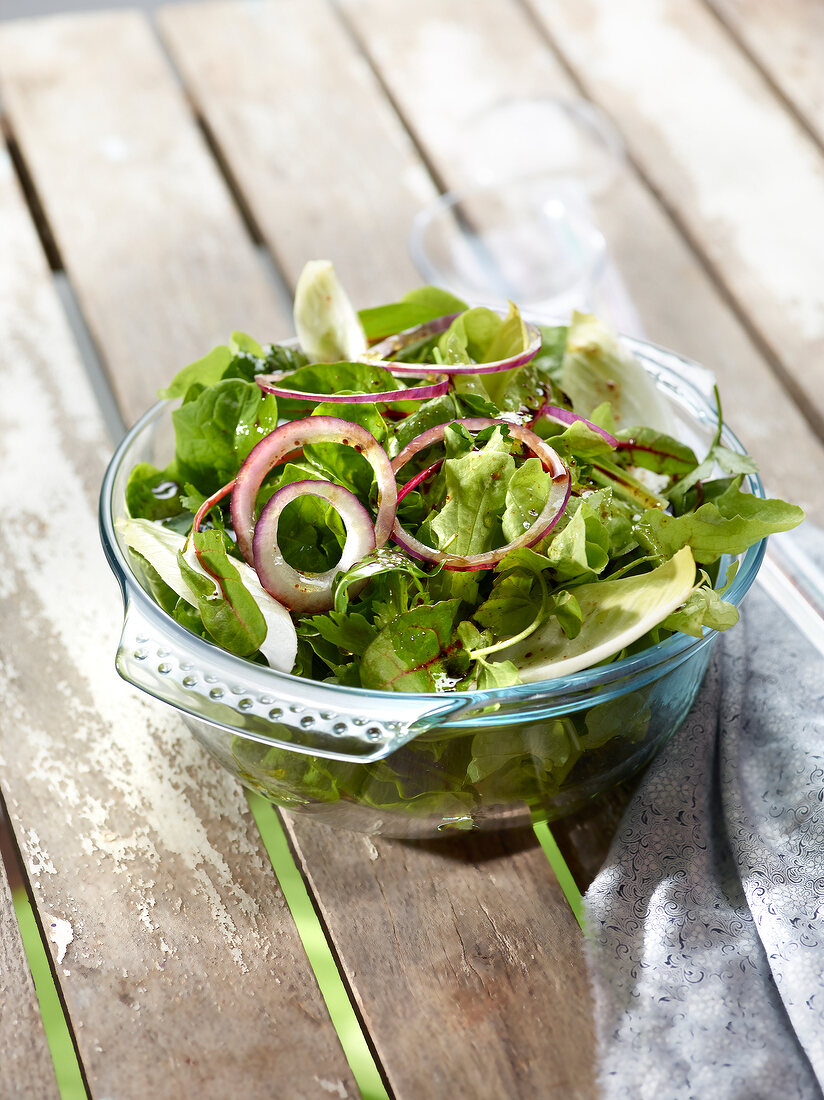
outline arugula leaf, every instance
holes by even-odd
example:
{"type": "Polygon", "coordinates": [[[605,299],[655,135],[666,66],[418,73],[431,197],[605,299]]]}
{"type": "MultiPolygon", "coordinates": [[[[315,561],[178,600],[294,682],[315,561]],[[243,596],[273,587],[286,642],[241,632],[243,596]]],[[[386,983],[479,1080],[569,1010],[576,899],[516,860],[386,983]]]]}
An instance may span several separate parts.
{"type": "Polygon", "coordinates": [[[685,497],[691,488],[711,476],[717,465],[726,473],[734,476],[757,472],[757,466],[751,457],[731,450],[720,442],[723,428],[723,416],[717,387],[715,391],[717,407],[717,425],[715,435],[707,454],[703,461],[685,474],[668,494],[676,510],[683,511],[685,497]]]}
{"type": "Polygon", "coordinates": [[[798,507],[778,499],[762,499],[740,490],[742,479],[739,475],[716,500],[705,503],[694,512],[678,516],[669,515],[657,509],[645,510],[635,528],[646,535],[655,551],[666,557],[682,546],[690,546],[697,561],[702,564],[713,563],[725,554],[738,555],[768,535],[792,529],[803,520],[803,511],[798,507]]]}

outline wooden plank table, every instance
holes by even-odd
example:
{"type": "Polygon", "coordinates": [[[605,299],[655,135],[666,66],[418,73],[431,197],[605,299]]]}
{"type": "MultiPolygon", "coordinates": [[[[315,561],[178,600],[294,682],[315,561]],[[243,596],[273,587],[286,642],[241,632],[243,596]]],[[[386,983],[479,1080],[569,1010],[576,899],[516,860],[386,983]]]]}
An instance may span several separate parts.
{"type": "MultiPolygon", "coordinates": [[[[132,11],[0,23],[0,103],[7,151],[0,152],[0,325],[2,542],[0,793],[61,997],[86,1089],[91,1097],[356,1097],[350,1042],[329,1009],[243,793],[202,751],[171,712],[122,684],[112,668],[120,620],[119,595],[98,547],[95,501],[119,421],[132,423],[175,369],[240,327],[266,340],[288,334],[290,288],[306,258],[330,256],[359,306],[386,300],[418,281],[406,248],[411,217],[441,189],[467,181],[454,152],[455,136],[485,106],[516,96],[590,96],[612,117],[628,147],[628,167],[596,208],[617,267],[648,337],[702,360],[720,378],[728,418],[762,464],[768,484],[824,521],[824,309],[819,272],[824,246],[824,170],[819,69],[824,25],[808,0],[789,0],[780,21],[758,0],[636,0],[616,7],[605,0],[395,0],[227,0],[170,6],[153,20],[132,11]]],[[[580,928],[532,831],[415,845],[335,831],[297,816],[282,815],[291,850],[383,1084],[373,1087],[397,1098],[597,1096],[592,1010],[580,928]]],[[[0,1094],[52,1097],[56,1086],[4,875],[0,877],[0,1094]]],[[[618,796],[556,826],[553,833],[582,889],[596,871],[623,801],[618,796]]]]}

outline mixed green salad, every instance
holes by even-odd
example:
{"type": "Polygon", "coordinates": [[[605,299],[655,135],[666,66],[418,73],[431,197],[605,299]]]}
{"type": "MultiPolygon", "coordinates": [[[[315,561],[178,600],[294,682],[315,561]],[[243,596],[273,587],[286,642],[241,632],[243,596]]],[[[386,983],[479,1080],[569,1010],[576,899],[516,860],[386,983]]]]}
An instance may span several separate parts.
{"type": "Polygon", "coordinates": [[[398,302],[356,313],[327,262],[315,261],[305,268],[294,299],[297,341],[262,345],[243,333],[181,370],[160,396],[174,402],[175,454],[164,470],[142,462],[130,472],[121,536],[134,553],[144,582],[163,609],[187,629],[238,656],[310,679],[385,691],[458,692],[549,679],[640,651],[677,631],[696,636],[735,624],[738,611],[723,598],[736,568],[735,557],[768,534],[798,525],[801,509],[779,500],[758,498],[741,487],[754,462],[721,442],[721,423],[707,452],[700,455],[679,438],[672,408],[635,357],[592,315],[575,314],[567,326],[536,327],[525,322],[514,304],[505,312],[470,307],[439,288],[416,288],[398,302]]]}

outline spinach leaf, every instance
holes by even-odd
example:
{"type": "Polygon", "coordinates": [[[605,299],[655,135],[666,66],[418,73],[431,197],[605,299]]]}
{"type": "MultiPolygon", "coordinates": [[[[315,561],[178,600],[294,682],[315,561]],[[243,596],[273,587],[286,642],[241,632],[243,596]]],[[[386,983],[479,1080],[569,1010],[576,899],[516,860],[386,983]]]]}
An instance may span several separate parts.
{"type": "Polygon", "coordinates": [[[194,385],[188,390],[183,404],[172,413],[176,443],[176,464],[181,480],[191,483],[207,496],[234,478],[242,462],[257,443],[273,430],[277,423],[278,411],[277,400],[271,395],[264,395],[256,384],[238,379],[224,379],[205,389],[194,385]]]}

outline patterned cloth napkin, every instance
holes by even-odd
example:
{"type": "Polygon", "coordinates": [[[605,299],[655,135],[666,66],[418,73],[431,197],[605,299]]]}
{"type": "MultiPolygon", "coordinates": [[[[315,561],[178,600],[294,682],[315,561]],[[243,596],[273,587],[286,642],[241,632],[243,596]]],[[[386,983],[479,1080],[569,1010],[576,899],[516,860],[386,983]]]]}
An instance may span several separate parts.
{"type": "MultiPolygon", "coordinates": [[[[605,1100],[616,1098],[821,1100],[824,1083],[824,656],[759,583],[747,596],[737,628],[718,638],[707,678],[687,722],[649,768],[619,827],[607,861],[584,898],[600,1054],[599,1079],[605,1100]]],[[[807,532],[807,548],[824,571],[824,534],[807,532]]]]}

